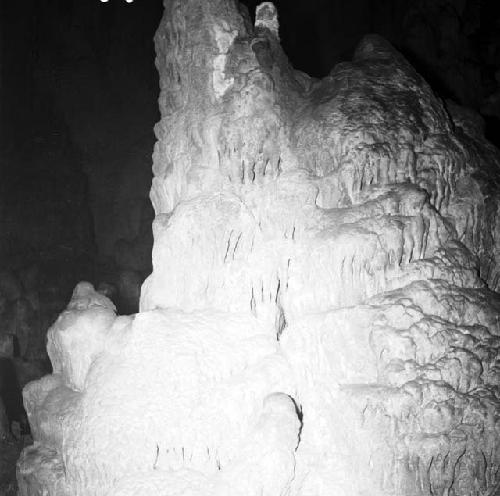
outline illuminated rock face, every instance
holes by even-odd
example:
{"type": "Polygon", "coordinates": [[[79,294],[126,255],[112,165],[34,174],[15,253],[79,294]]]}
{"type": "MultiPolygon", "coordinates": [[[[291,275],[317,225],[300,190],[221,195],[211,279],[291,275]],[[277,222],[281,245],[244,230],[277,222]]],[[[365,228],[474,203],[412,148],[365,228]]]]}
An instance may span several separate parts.
{"type": "Polygon", "coordinates": [[[357,49],[353,62],[339,65],[321,82],[291,69],[279,45],[275,7],[264,3],[257,11],[255,29],[231,0],[165,0],[165,14],[156,36],[162,119],[158,124],[151,198],[155,208],[153,272],[142,288],[141,313],[131,317],[116,317],[111,302],[84,283],[77,287],[69,307],[49,332],[48,348],[55,373],[25,387],[25,403],[37,444],[24,452],[17,467],[21,494],[82,495],[279,495],[318,496],[487,495],[500,480],[499,399],[500,298],[494,291],[499,287],[498,152],[485,141],[471,115],[450,104],[447,110],[408,63],[382,39],[367,36],[357,49]]]}

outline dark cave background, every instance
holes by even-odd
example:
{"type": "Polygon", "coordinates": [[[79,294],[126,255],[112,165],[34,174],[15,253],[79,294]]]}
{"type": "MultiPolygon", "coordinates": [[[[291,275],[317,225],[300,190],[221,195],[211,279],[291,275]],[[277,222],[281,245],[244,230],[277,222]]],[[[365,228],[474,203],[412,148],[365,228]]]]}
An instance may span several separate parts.
{"type": "MultiPolygon", "coordinates": [[[[0,0],[0,344],[0,354],[9,348],[9,336],[15,336],[16,350],[10,352],[17,360],[21,386],[46,366],[45,331],[66,304],[76,283],[85,278],[111,295],[121,313],[136,312],[140,285],[151,270],[152,223],[153,213],[148,197],[151,180],[151,157],[154,141],[153,127],[160,117],[157,109],[158,79],[154,63],[153,36],[162,15],[162,0],[108,0],[0,0]]],[[[282,44],[293,65],[315,77],[326,76],[336,63],[350,59],[356,45],[365,33],[379,33],[396,46],[428,81],[443,99],[451,99],[482,114],[488,139],[500,145],[500,16],[491,0],[277,0],[282,44]]],[[[258,1],[244,0],[253,16],[258,1]]]]}

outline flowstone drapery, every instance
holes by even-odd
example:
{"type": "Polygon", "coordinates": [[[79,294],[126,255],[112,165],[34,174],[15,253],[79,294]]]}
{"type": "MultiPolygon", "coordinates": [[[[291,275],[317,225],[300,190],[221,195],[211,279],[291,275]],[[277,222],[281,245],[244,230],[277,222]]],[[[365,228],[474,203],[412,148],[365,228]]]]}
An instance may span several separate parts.
{"type": "Polygon", "coordinates": [[[451,103],[444,107],[413,68],[385,40],[369,35],[360,44],[351,63],[341,63],[321,82],[291,68],[279,44],[277,13],[270,2],[258,7],[254,27],[233,0],[165,0],[165,14],[156,36],[162,120],[157,124],[151,197],[156,213],[154,225],[153,272],[142,288],[140,314],[117,318],[112,303],[85,282],[76,287],[71,303],[48,333],[48,349],[55,373],[25,387],[24,398],[36,443],[24,451],[17,466],[21,495],[121,496],[130,495],[464,496],[491,495],[500,480],[499,395],[500,298],[494,291],[500,286],[499,153],[484,140],[478,119],[451,103]]]}

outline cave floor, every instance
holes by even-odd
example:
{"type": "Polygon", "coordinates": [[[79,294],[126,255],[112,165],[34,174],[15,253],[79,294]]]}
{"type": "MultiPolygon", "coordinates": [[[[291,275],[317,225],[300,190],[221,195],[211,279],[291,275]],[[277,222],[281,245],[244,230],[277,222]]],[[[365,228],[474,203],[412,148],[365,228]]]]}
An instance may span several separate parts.
{"type": "Polygon", "coordinates": [[[0,440],[0,496],[16,496],[17,492],[16,471],[16,462],[22,449],[26,446],[32,443],[32,438],[25,437],[24,439],[0,440]]]}

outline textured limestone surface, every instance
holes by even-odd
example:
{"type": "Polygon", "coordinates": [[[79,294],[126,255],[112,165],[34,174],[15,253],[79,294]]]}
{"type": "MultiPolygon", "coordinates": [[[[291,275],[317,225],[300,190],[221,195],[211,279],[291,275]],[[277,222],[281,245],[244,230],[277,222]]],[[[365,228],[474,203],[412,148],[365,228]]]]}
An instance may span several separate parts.
{"type": "Polygon", "coordinates": [[[165,14],[155,37],[161,89],[151,197],[156,214],[154,225],[153,272],[142,288],[140,314],[117,318],[113,304],[86,282],[77,286],[69,305],[48,333],[48,350],[55,372],[24,387],[24,401],[36,443],[24,451],[17,465],[20,495],[116,496],[120,495],[481,496],[492,495],[500,481],[499,405],[500,283],[499,152],[486,141],[475,116],[451,103],[445,106],[402,56],[380,37],[368,36],[358,46],[352,62],[339,64],[321,81],[292,69],[279,45],[277,11],[271,3],[261,4],[252,27],[249,15],[232,0],[165,0],[165,14]]]}

